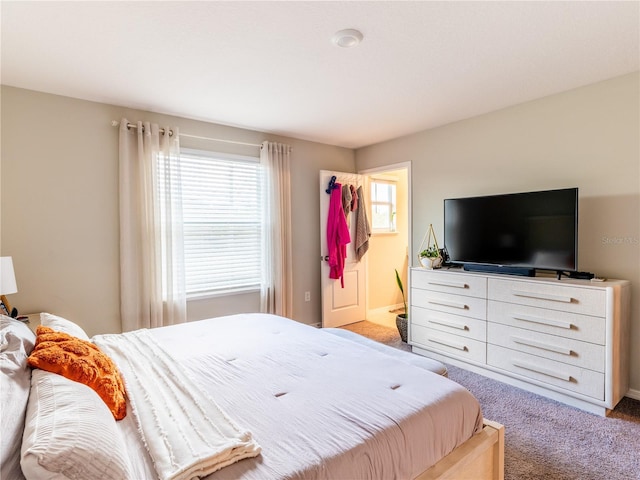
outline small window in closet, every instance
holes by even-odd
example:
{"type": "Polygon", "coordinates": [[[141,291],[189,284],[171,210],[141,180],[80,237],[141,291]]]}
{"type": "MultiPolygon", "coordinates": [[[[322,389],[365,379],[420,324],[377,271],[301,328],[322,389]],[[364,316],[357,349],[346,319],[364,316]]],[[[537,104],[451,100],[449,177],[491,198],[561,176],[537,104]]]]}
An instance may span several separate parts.
{"type": "Polygon", "coordinates": [[[396,233],[396,182],[390,180],[372,179],[370,184],[371,198],[371,224],[373,233],[396,233]]]}

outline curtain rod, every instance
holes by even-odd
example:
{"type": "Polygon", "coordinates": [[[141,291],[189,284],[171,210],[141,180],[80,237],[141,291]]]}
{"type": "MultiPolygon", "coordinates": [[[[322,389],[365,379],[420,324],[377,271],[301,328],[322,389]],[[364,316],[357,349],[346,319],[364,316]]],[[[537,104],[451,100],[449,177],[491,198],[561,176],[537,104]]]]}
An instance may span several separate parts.
{"type": "MultiPolygon", "coordinates": [[[[262,144],[257,144],[230,140],[207,137],[180,133],[179,136],[184,137],[212,141],[234,144],[250,146],[257,147],[262,147],[262,144]]],[[[111,125],[114,127],[119,126],[120,122],[112,119],[111,125]]],[[[137,124],[128,123],[126,128],[137,128],[137,124]]],[[[161,134],[165,134],[165,128],[160,128],[159,130],[161,134]]],[[[169,136],[173,136],[173,131],[169,130],[169,136]]]]}

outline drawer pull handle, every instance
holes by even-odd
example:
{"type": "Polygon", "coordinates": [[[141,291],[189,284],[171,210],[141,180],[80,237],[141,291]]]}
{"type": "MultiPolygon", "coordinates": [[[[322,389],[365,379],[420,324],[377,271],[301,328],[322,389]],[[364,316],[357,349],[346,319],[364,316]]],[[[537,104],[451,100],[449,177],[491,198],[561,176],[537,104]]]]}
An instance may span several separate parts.
{"type": "Polygon", "coordinates": [[[563,296],[551,294],[542,293],[538,293],[514,290],[512,292],[514,296],[530,298],[534,299],[538,299],[554,301],[564,303],[571,303],[575,300],[571,297],[563,296]]]}
{"type": "Polygon", "coordinates": [[[568,322],[558,321],[558,320],[542,318],[534,316],[525,315],[523,314],[519,314],[512,317],[516,320],[520,320],[528,322],[541,324],[551,326],[567,329],[572,329],[572,324],[568,322]]]}
{"type": "Polygon", "coordinates": [[[447,320],[435,318],[433,318],[428,320],[429,322],[434,324],[446,326],[457,329],[462,330],[469,330],[469,328],[466,324],[447,320]]]}
{"type": "Polygon", "coordinates": [[[535,365],[530,364],[526,362],[516,361],[512,361],[512,365],[521,368],[555,378],[569,382],[571,381],[571,376],[568,374],[563,374],[563,373],[548,369],[535,365]]]}
{"type": "Polygon", "coordinates": [[[433,343],[436,343],[463,351],[468,351],[468,349],[466,345],[457,343],[455,342],[451,342],[435,338],[429,338],[428,340],[433,343]]]}
{"type": "Polygon", "coordinates": [[[450,307],[464,310],[468,310],[470,308],[465,304],[453,302],[449,302],[442,300],[428,300],[428,303],[435,305],[450,307]]]}
{"type": "Polygon", "coordinates": [[[572,354],[572,350],[561,346],[548,344],[543,342],[540,342],[535,340],[527,339],[515,336],[510,337],[515,343],[529,346],[569,356],[572,354]]]}
{"type": "Polygon", "coordinates": [[[465,283],[459,282],[446,282],[440,281],[438,282],[428,282],[429,285],[431,285],[449,287],[467,289],[470,287],[465,283]]]}

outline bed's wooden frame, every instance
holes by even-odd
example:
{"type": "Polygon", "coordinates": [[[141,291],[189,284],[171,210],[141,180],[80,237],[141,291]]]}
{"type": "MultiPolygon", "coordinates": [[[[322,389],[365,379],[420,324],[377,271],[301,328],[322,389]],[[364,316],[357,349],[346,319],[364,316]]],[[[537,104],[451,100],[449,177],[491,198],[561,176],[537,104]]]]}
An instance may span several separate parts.
{"type": "Polygon", "coordinates": [[[414,480],[462,480],[466,479],[481,480],[504,480],[504,425],[484,419],[483,424],[483,429],[453,451],[437,463],[421,474],[414,480]]]}

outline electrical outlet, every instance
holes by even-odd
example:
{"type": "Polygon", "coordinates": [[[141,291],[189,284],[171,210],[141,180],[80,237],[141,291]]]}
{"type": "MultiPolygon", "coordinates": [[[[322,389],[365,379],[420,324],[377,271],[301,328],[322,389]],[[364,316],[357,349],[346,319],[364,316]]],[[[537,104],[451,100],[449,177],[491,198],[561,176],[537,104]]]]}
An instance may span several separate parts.
{"type": "Polygon", "coordinates": [[[304,295],[305,302],[309,302],[311,299],[310,291],[306,291],[304,295]]]}

